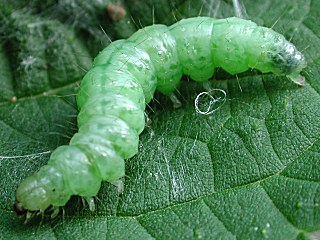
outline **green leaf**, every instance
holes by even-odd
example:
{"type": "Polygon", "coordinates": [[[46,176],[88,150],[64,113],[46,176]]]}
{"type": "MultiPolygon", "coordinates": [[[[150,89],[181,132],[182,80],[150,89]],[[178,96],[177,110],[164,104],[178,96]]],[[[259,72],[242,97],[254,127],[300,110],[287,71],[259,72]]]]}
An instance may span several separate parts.
{"type": "Polygon", "coordinates": [[[273,28],[287,37],[305,54],[309,65],[303,73],[307,82],[304,87],[299,87],[285,78],[268,74],[262,75],[254,71],[239,75],[238,79],[220,72],[216,74],[211,86],[227,91],[227,102],[211,116],[197,114],[194,107],[195,96],[204,90],[202,85],[189,81],[183,81],[178,96],[183,103],[181,108],[173,110],[172,103],[165,97],[158,95],[150,107],[149,115],[151,122],[141,135],[139,154],[126,161],[125,191],[119,195],[113,185],[104,183],[96,199],[97,210],[91,213],[78,197],[72,198],[64,209],[64,213],[51,221],[45,220],[41,224],[37,219],[26,225],[14,215],[12,208],[15,198],[15,191],[21,180],[47,163],[51,151],[67,142],[77,130],[76,121],[77,110],[74,96],[84,71],[90,67],[90,57],[106,44],[105,38],[99,46],[96,33],[101,31],[97,20],[111,37],[120,38],[129,34],[140,25],[144,26],[153,22],[171,24],[177,19],[200,15],[220,18],[236,15],[231,1],[211,1],[174,0],[169,4],[164,0],[132,1],[95,1],[89,4],[74,0],[53,1],[49,0],[30,4],[26,1],[0,2],[0,22],[2,26],[0,56],[2,60],[0,82],[0,227],[1,237],[7,239],[239,239],[315,239],[315,232],[320,230],[320,85],[319,77],[320,43],[319,1],[262,0],[254,1],[246,0],[240,1],[243,15],[262,25],[273,28]],[[125,19],[102,21],[109,16],[106,7],[120,2],[126,11],[125,19]],[[82,15],[86,21],[78,21],[82,15]],[[79,13],[81,8],[87,15],[79,13]]]}

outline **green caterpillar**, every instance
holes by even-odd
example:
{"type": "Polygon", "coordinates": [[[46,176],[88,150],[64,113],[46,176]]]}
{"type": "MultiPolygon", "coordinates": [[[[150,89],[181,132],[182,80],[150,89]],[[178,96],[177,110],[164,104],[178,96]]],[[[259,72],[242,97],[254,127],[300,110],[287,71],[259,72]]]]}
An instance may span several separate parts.
{"type": "Polygon", "coordinates": [[[16,197],[15,210],[18,214],[42,213],[50,207],[57,208],[65,205],[72,195],[78,195],[88,199],[90,209],[94,209],[92,197],[99,192],[101,181],[115,182],[125,175],[124,159],[134,156],[138,151],[139,134],[143,131],[145,122],[144,115],[146,104],[150,102],[156,89],[169,97],[178,86],[183,74],[189,75],[195,81],[206,81],[213,75],[215,68],[220,67],[232,74],[243,72],[251,68],[257,69],[264,73],[271,72],[277,75],[285,75],[297,83],[302,85],[305,79],[299,74],[306,65],[305,58],[297,49],[280,34],[268,28],[258,26],[253,22],[237,18],[217,19],[206,17],[197,17],[182,20],[168,27],[164,25],[153,25],[139,30],[126,40],[120,40],[113,42],[96,57],[92,67],[82,80],[80,90],[77,96],[77,102],[79,110],[78,121],[79,132],[73,136],[68,146],[61,146],[52,152],[48,164],[22,182],[18,188],[16,197]]]}

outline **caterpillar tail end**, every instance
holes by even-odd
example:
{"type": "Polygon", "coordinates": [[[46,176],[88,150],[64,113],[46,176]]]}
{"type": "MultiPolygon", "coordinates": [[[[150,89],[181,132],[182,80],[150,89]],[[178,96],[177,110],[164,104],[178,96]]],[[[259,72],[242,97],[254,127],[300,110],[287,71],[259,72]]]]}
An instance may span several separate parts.
{"type": "Polygon", "coordinates": [[[23,204],[16,200],[13,206],[14,211],[17,215],[18,217],[22,217],[24,220],[24,224],[27,224],[32,218],[40,213],[40,211],[30,211],[23,207],[23,204]]]}
{"type": "Polygon", "coordinates": [[[36,216],[41,215],[42,215],[43,218],[45,215],[49,215],[52,220],[54,218],[59,214],[60,208],[56,206],[52,206],[52,205],[49,207],[44,211],[39,210],[31,211],[25,208],[24,208],[23,204],[16,200],[13,206],[13,209],[17,216],[23,218],[24,220],[24,224],[27,224],[32,219],[36,216]]]}
{"type": "Polygon", "coordinates": [[[304,86],[306,81],[305,82],[305,77],[304,77],[300,75],[288,75],[287,77],[292,81],[297,84],[301,86],[304,86]]]}
{"type": "Polygon", "coordinates": [[[22,204],[21,202],[20,204],[20,202],[16,200],[13,206],[13,209],[15,213],[19,216],[22,216],[26,214],[27,213],[27,209],[24,208],[22,204]]]}

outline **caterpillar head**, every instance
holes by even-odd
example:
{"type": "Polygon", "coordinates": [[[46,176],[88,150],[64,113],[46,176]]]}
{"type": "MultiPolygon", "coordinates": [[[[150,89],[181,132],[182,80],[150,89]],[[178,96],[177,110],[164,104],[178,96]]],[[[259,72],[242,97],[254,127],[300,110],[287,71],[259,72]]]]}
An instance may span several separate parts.
{"type": "Polygon", "coordinates": [[[304,77],[300,75],[300,72],[305,68],[307,64],[305,58],[302,53],[297,50],[295,46],[291,43],[286,41],[282,48],[278,51],[272,55],[272,62],[275,68],[276,68],[276,72],[282,75],[286,75],[289,78],[294,82],[300,85],[304,85],[305,79],[304,77]]]}

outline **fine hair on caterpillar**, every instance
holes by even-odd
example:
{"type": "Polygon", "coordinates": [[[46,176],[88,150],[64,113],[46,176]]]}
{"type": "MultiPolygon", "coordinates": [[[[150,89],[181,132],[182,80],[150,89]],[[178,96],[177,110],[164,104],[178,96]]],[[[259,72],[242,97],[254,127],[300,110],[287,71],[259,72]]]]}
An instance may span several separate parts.
{"type": "Polygon", "coordinates": [[[132,157],[138,152],[139,134],[145,129],[145,117],[144,112],[147,104],[151,101],[156,90],[169,97],[178,106],[178,101],[173,92],[178,87],[183,73],[198,82],[204,82],[211,78],[216,68],[221,68],[231,74],[243,73],[252,67],[264,73],[273,73],[279,76],[286,76],[302,86],[304,79],[299,73],[306,67],[306,62],[303,56],[292,43],[288,42],[282,35],[268,28],[258,26],[253,22],[237,18],[215,19],[208,17],[195,17],[181,20],[170,26],[156,24],[139,30],[126,40],[114,41],[95,58],[92,67],[83,78],[77,98],[77,103],[79,111],[78,120],[79,131],[72,137],[69,145],[60,146],[52,152],[48,164],[44,166],[36,173],[25,179],[18,188],[16,198],[15,211],[24,215],[28,212],[45,212],[49,207],[55,209],[66,204],[72,195],[79,195],[88,201],[90,209],[94,209],[93,197],[98,193],[102,181],[106,181],[123,186],[120,180],[125,174],[125,164],[124,160],[132,157]]]}

